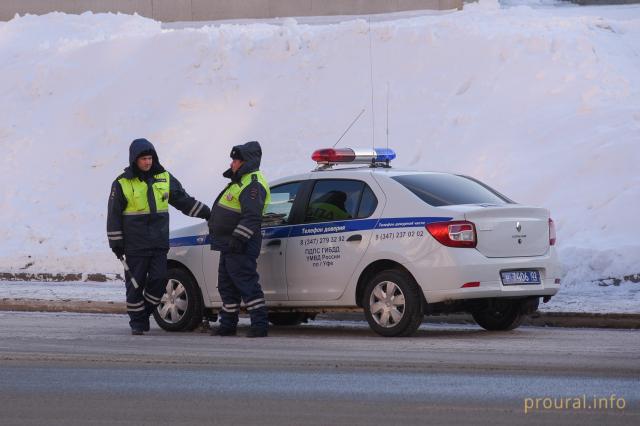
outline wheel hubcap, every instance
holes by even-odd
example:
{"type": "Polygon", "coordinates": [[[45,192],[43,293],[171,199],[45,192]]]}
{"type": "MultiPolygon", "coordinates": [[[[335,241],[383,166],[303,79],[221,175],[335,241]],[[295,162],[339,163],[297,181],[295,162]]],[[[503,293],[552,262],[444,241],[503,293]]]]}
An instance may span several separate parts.
{"type": "Polygon", "coordinates": [[[184,286],[177,280],[173,279],[169,279],[166,286],[165,293],[162,297],[160,303],[157,308],[159,314],[163,321],[170,323],[176,323],[180,321],[186,312],[188,304],[188,297],[184,286]]]}
{"type": "Polygon", "coordinates": [[[405,309],[405,297],[402,291],[395,283],[388,281],[383,281],[376,285],[370,297],[370,312],[375,322],[382,327],[389,328],[396,326],[402,320],[405,309]]]}

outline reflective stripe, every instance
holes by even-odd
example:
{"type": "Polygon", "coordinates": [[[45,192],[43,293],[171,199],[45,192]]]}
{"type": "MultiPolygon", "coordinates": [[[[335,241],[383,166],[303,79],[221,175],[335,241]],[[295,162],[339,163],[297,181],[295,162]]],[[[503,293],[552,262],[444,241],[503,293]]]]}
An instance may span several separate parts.
{"type": "Polygon", "coordinates": [[[235,308],[239,306],[238,304],[224,304],[222,305],[228,308],[235,308]]]}
{"type": "Polygon", "coordinates": [[[188,214],[190,216],[194,216],[194,212],[200,203],[199,201],[196,201],[192,207],[188,214]]]}
{"type": "Polygon", "coordinates": [[[265,299],[263,298],[259,298],[246,303],[245,306],[247,307],[252,306],[256,304],[261,302],[265,302],[265,299]]]}
{"type": "Polygon", "coordinates": [[[248,312],[249,311],[254,310],[263,307],[267,305],[264,303],[260,303],[262,304],[259,304],[249,307],[246,308],[248,312]]]}
{"type": "Polygon", "coordinates": [[[240,224],[238,224],[237,227],[238,228],[246,232],[250,235],[252,235],[255,233],[252,230],[240,224]]]}
{"type": "Polygon", "coordinates": [[[127,311],[130,312],[140,312],[145,310],[145,308],[146,307],[142,306],[138,308],[127,308],[127,311]]]}
{"type": "Polygon", "coordinates": [[[114,231],[110,232],[107,232],[108,237],[109,236],[113,236],[122,235],[123,233],[123,231],[114,231]]]}
{"type": "Polygon", "coordinates": [[[139,301],[141,302],[131,303],[127,302],[127,306],[130,307],[135,307],[142,306],[144,305],[144,301],[139,301]]]}
{"type": "Polygon", "coordinates": [[[111,241],[123,240],[125,238],[122,236],[108,236],[108,239],[111,241]]]}
{"type": "Polygon", "coordinates": [[[205,205],[200,202],[199,201],[199,206],[197,210],[196,211],[193,216],[196,217],[197,217],[200,212],[204,206],[205,205]]]}
{"type": "Polygon", "coordinates": [[[146,293],[146,291],[144,292],[143,293],[143,297],[147,298],[148,300],[150,299],[158,302],[162,299],[146,293]]]}
{"type": "Polygon", "coordinates": [[[126,215],[147,215],[151,214],[150,212],[146,212],[142,211],[144,212],[124,212],[121,214],[126,215]]]}
{"type": "Polygon", "coordinates": [[[223,311],[231,313],[235,313],[239,311],[239,308],[232,309],[226,308],[224,305],[222,308],[223,311]]]}
{"type": "Polygon", "coordinates": [[[252,236],[243,231],[237,228],[235,230],[234,228],[233,234],[237,234],[246,238],[248,239],[252,238],[250,237],[252,236]]]}
{"type": "Polygon", "coordinates": [[[153,305],[158,305],[159,303],[159,301],[152,300],[148,295],[144,294],[143,296],[147,301],[153,305]]]}

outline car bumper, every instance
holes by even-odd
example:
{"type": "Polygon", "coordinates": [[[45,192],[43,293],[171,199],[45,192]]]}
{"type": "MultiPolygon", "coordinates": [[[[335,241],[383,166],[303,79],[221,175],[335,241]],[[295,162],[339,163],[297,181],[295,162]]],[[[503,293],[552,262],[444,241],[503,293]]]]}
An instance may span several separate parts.
{"type": "Polygon", "coordinates": [[[505,297],[552,296],[557,293],[560,287],[560,268],[555,251],[553,247],[546,255],[534,257],[504,258],[487,258],[476,250],[460,249],[443,251],[439,256],[432,256],[405,266],[411,271],[421,288],[428,303],[434,303],[452,300],[505,297]],[[503,285],[500,272],[510,270],[534,270],[539,272],[541,279],[541,284],[503,285]],[[462,287],[466,284],[472,286],[462,287]]]}

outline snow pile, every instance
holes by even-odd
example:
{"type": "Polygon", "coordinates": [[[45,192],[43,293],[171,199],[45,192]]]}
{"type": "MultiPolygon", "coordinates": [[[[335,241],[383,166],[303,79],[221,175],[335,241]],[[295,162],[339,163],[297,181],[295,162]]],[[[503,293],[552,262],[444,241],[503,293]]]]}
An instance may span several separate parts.
{"type": "MultiPolygon", "coordinates": [[[[0,189],[0,272],[120,272],[121,267],[106,246],[105,211],[110,184],[126,164],[130,140],[145,136],[156,145],[162,162],[197,199],[210,203],[225,181],[220,174],[227,167],[229,146],[255,139],[263,143],[265,175],[272,178],[311,169],[310,153],[316,148],[332,145],[361,109],[367,110],[340,144],[346,146],[386,145],[387,96],[390,144],[399,154],[394,166],[459,172],[475,176],[519,202],[548,207],[557,224],[560,253],[566,270],[565,284],[569,286],[600,278],[619,277],[640,272],[640,233],[634,224],[640,209],[640,7],[533,9],[522,6],[500,9],[495,2],[483,2],[459,12],[372,23],[360,19],[329,25],[302,25],[291,19],[280,25],[261,24],[210,26],[197,29],[166,30],[157,22],[137,16],[102,14],[25,16],[0,25],[0,168],[5,182],[0,189]]],[[[172,227],[197,223],[173,210],[172,227]]]]}

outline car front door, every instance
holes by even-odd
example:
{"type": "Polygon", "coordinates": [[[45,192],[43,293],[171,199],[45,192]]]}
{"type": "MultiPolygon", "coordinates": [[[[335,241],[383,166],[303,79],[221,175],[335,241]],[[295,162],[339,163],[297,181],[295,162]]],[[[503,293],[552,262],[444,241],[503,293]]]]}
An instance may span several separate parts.
{"type": "Polygon", "coordinates": [[[278,185],[271,189],[271,202],[267,206],[262,225],[262,233],[263,237],[261,251],[258,261],[258,272],[260,276],[260,281],[267,300],[287,300],[287,285],[285,265],[285,256],[288,244],[288,237],[291,229],[290,224],[290,214],[300,187],[300,181],[278,185]]]}
{"type": "Polygon", "coordinates": [[[353,179],[320,179],[314,183],[304,209],[304,219],[301,224],[292,226],[286,250],[286,272],[289,301],[329,301],[338,299],[343,293],[354,271],[368,247],[372,231],[377,219],[371,217],[377,206],[377,198],[366,182],[353,179]]]}

